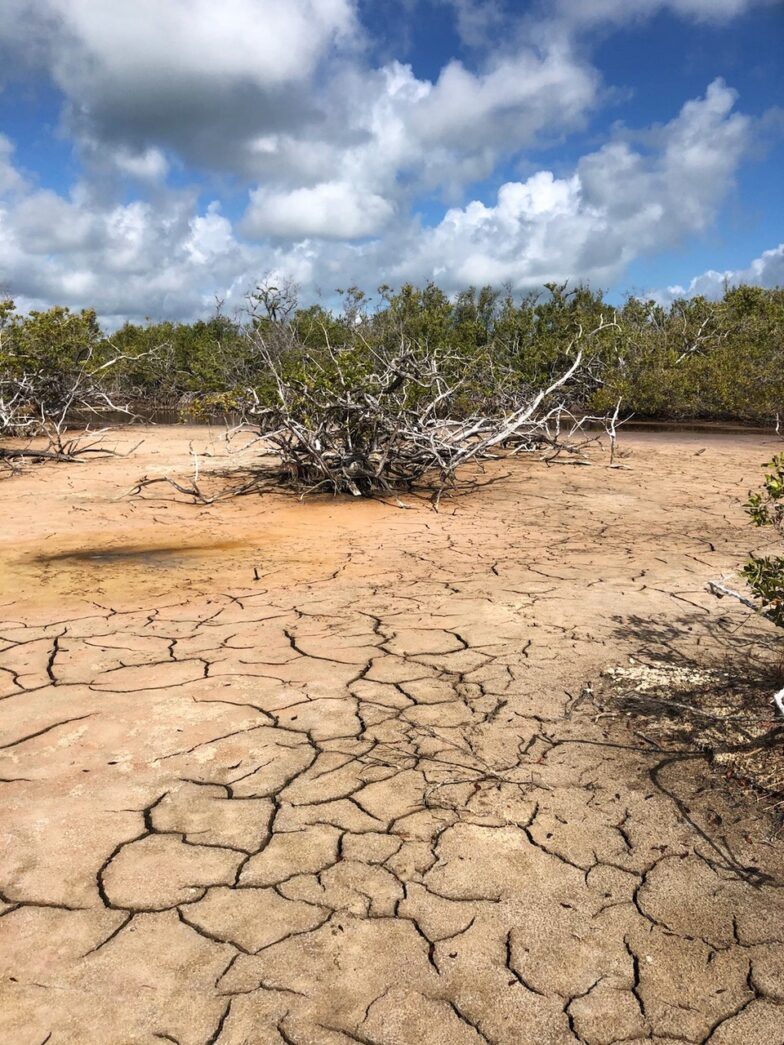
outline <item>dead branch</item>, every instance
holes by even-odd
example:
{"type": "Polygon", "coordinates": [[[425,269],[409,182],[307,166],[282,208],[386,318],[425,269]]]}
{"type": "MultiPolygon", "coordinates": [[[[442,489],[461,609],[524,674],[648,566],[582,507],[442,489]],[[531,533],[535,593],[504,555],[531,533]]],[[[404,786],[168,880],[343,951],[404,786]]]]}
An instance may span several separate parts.
{"type": "Polygon", "coordinates": [[[709,581],[705,588],[718,598],[729,597],[735,600],[756,613],[760,612],[759,606],[750,598],[737,591],[726,586],[722,580],[717,581],[709,581]]]}
{"type": "MultiPolygon", "coordinates": [[[[764,617],[768,616],[763,608],[748,597],[724,584],[723,579],[719,581],[709,581],[705,588],[718,598],[729,597],[737,601],[757,614],[764,617]]],[[[773,702],[779,712],[784,716],[784,687],[773,694],[773,702]]]]}
{"type": "Polygon", "coordinates": [[[54,376],[42,370],[28,369],[15,370],[8,366],[0,370],[0,442],[0,460],[10,474],[15,474],[24,462],[75,462],[89,455],[121,456],[117,451],[104,446],[101,442],[110,428],[91,429],[89,425],[74,433],[69,427],[71,418],[79,414],[99,417],[107,411],[133,416],[128,407],[114,401],[102,384],[102,374],[126,357],[118,355],[98,366],[93,366],[92,349],[70,368],[54,376]]]}
{"type": "MultiPolygon", "coordinates": [[[[323,352],[298,358],[297,367],[287,370],[277,344],[269,347],[261,330],[254,333],[254,347],[272,381],[272,400],[262,401],[255,390],[248,390],[243,407],[244,417],[252,424],[272,465],[265,478],[290,485],[303,495],[318,492],[384,497],[425,484],[431,488],[435,502],[458,483],[458,469],[505,454],[546,450],[551,455],[580,453],[575,437],[579,434],[581,447],[595,441],[598,436],[585,433],[585,421],[573,418],[561,397],[582,367],[584,341],[616,323],[603,321],[587,336],[580,330],[566,351],[573,357],[571,364],[546,387],[520,395],[511,410],[461,417],[455,401],[464,383],[459,358],[423,350],[420,346],[403,344],[395,358],[385,358],[365,341],[359,348],[336,349],[325,334],[323,352]]],[[[619,406],[608,424],[614,451],[619,406]]]]}

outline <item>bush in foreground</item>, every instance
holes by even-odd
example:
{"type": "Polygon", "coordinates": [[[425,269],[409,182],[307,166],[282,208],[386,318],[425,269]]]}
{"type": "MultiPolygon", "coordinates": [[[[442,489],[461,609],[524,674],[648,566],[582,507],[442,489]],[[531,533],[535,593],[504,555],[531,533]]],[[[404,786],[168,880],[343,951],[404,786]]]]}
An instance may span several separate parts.
{"type": "MultiPolygon", "coordinates": [[[[741,571],[759,605],[764,616],[780,627],[784,627],[784,555],[776,554],[761,556],[752,554],[741,571]]],[[[746,508],[754,523],[760,527],[770,527],[779,538],[784,538],[784,453],[780,453],[764,466],[767,470],[761,490],[750,495],[746,508]]]]}

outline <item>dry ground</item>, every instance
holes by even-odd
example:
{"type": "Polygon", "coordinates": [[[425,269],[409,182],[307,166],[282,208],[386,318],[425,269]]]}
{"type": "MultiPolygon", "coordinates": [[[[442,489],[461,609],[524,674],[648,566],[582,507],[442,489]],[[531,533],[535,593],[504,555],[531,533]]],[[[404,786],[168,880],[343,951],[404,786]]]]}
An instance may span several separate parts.
{"type": "Polygon", "coordinates": [[[188,439],[207,442],[207,430],[149,429],[135,458],[40,468],[0,485],[0,809],[0,1042],[4,1045],[155,1045],[373,1044],[378,1045],[540,1045],[629,1042],[776,1045],[784,1043],[784,846],[764,813],[693,753],[670,758],[628,718],[601,714],[584,688],[609,668],[635,662],[721,666],[758,653],[747,614],[703,593],[704,581],[732,567],[753,541],[739,503],[772,448],[759,437],[627,435],[627,469],[573,468],[518,461],[509,479],[433,512],[367,503],[248,498],[206,508],[117,498],[141,473],[186,472],[188,439]]]}

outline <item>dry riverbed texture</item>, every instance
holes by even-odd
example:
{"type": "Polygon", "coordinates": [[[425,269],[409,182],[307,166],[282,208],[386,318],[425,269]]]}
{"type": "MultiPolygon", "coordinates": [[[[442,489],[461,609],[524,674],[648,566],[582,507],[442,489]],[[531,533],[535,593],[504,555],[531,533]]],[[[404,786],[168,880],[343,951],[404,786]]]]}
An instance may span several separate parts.
{"type": "Polygon", "coordinates": [[[204,508],[177,504],[158,486],[144,500],[120,497],[141,474],[188,474],[188,443],[209,444],[207,429],[149,429],[134,457],[39,468],[0,484],[0,794],[3,798],[0,861],[0,1041],[3,1045],[361,1043],[384,1045],[604,1045],[621,1042],[781,1045],[784,1040],[784,845],[764,807],[693,748],[671,743],[600,691],[634,681],[636,668],[744,674],[773,631],[703,591],[705,581],[733,567],[755,540],[739,505],[773,447],[761,437],[629,435],[622,468],[550,466],[523,459],[505,467],[510,477],[433,511],[409,498],[411,510],[373,503],[254,496],[204,508]]]}

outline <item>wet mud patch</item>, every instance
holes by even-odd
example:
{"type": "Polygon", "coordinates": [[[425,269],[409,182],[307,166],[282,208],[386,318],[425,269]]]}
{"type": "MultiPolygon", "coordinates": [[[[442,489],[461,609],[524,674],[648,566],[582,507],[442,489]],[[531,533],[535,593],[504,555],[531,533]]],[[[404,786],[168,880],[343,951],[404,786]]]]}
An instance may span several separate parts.
{"type": "Polygon", "coordinates": [[[170,568],[182,566],[195,558],[206,558],[249,545],[244,540],[225,540],[217,542],[191,545],[181,544],[146,545],[118,545],[64,550],[51,554],[32,556],[31,561],[40,566],[59,566],[66,567],[70,564],[91,566],[136,566],[146,568],[170,568]]]}
{"type": "Polygon", "coordinates": [[[0,556],[0,587],[21,592],[28,601],[59,599],[75,604],[85,599],[111,600],[113,604],[154,600],[185,590],[193,592],[209,588],[216,578],[231,580],[259,572],[270,557],[270,537],[265,540],[245,534],[227,536],[206,532],[189,534],[190,540],[177,541],[174,534],[168,533],[154,540],[155,534],[149,532],[132,541],[127,533],[113,533],[107,525],[107,534],[82,532],[54,541],[49,549],[23,548],[16,555],[0,556]]]}

